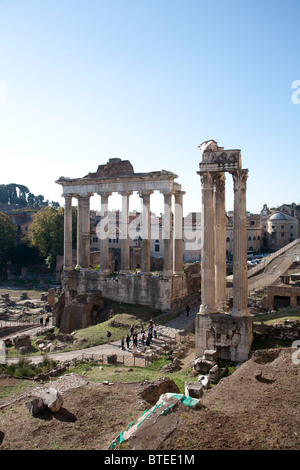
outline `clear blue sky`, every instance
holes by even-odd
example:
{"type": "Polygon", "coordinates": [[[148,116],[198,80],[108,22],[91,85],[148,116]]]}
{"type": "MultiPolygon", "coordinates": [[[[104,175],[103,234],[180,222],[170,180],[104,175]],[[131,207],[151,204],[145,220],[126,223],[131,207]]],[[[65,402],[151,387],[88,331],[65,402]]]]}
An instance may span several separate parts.
{"type": "MultiPolygon", "coordinates": [[[[184,213],[201,210],[201,184],[197,173],[201,156],[198,145],[212,138],[224,147],[241,149],[243,166],[249,169],[247,207],[252,212],[259,212],[265,202],[272,207],[283,203],[300,202],[300,169],[299,152],[300,104],[292,103],[292,83],[300,78],[299,43],[300,1],[296,0],[49,0],[0,0],[0,128],[1,184],[16,183],[25,185],[35,194],[43,194],[46,199],[62,202],[61,189],[54,181],[61,176],[82,177],[113,157],[129,159],[137,173],[164,169],[175,172],[185,192],[184,213]]],[[[232,177],[227,175],[227,210],[233,209],[232,177]]],[[[92,207],[100,207],[100,196],[93,198],[92,207]]]]}

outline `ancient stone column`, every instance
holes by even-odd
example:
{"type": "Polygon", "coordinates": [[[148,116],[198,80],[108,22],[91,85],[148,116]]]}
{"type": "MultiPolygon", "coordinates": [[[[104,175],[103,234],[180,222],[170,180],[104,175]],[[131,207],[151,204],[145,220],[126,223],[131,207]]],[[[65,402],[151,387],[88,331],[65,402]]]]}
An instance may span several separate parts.
{"type": "Polygon", "coordinates": [[[248,174],[248,170],[239,170],[232,172],[234,183],[234,216],[233,239],[233,305],[232,316],[249,316],[248,307],[248,283],[247,260],[247,229],[246,206],[246,185],[248,174]]]}
{"type": "Polygon", "coordinates": [[[174,218],[174,260],[173,264],[175,273],[179,274],[183,274],[183,222],[182,224],[183,216],[183,195],[186,192],[180,191],[176,191],[174,194],[175,203],[174,218]]]}
{"type": "Polygon", "coordinates": [[[215,313],[217,312],[215,300],[215,237],[214,200],[213,194],[214,184],[213,177],[214,173],[200,171],[201,182],[202,186],[202,219],[201,223],[202,241],[201,266],[201,300],[200,313],[206,314],[215,313]]]}
{"type": "Polygon", "coordinates": [[[72,196],[62,196],[65,197],[64,220],[64,269],[68,269],[72,268],[72,196]]]}
{"type": "Polygon", "coordinates": [[[100,244],[100,273],[106,275],[110,275],[109,262],[109,246],[108,241],[109,243],[108,224],[108,199],[111,194],[107,192],[105,193],[100,193],[101,197],[101,223],[100,221],[101,229],[99,234],[100,244]]]}
{"type": "Polygon", "coordinates": [[[146,191],[148,192],[143,192],[139,195],[142,197],[143,204],[142,217],[142,266],[141,275],[151,275],[150,239],[150,195],[154,191],[146,191]]]}
{"type": "Polygon", "coordinates": [[[77,206],[77,266],[80,267],[82,266],[82,197],[78,195],[77,198],[78,205],[77,206]]]}
{"type": "Polygon", "coordinates": [[[163,192],[164,196],[164,206],[163,227],[163,231],[162,231],[164,247],[164,259],[163,274],[166,276],[173,276],[173,254],[172,219],[172,193],[168,192],[167,193],[163,192]]]}
{"type": "Polygon", "coordinates": [[[91,235],[90,230],[90,195],[85,195],[87,196],[82,196],[82,260],[81,267],[86,269],[90,267],[90,239],[91,235]]]}
{"type": "Polygon", "coordinates": [[[125,274],[130,272],[130,250],[129,227],[129,197],[132,193],[132,191],[128,191],[124,192],[123,191],[118,193],[122,195],[122,211],[120,225],[120,231],[119,236],[121,243],[121,268],[120,273],[125,274]]]}
{"type": "Polygon", "coordinates": [[[214,206],[215,228],[215,292],[216,304],[218,311],[224,311],[226,304],[226,221],[225,198],[225,173],[221,172],[215,174],[214,181],[214,206]]]}

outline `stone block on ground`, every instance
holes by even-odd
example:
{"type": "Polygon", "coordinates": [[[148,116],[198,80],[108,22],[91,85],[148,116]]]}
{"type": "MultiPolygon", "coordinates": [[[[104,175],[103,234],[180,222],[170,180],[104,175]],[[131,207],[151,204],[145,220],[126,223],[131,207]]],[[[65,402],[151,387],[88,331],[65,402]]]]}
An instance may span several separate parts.
{"type": "Polygon", "coordinates": [[[185,382],[185,395],[193,398],[200,399],[203,397],[204,392],[202,382],[201,384],[198,380],[197,382],[185,382]]]}
{"type": "Polygon", "coordinates": [[[214,361],[210,361],[206,359],[202,358],[196,358],[193,363],[193,368],[194,366],[195,370],[201,374],[205,374],[206,375],[209,371],[215,364],[215,362],[214,361]]]}
{"type": "Polygon", "coordinates": [[[211,361],[212,361],[216,362],[217,360],[217,351],[215,350],[205,350],[204,353],[204,359],[211,361]]]}
{"type": "Polygon", "coordinates": [[[43,401],[44,405],[48,407],[52,412],[56,412],[59,411],[63,403],[63,399],[59,392],[55,389],[54,388],[50,388],[45,390],[44,390],[39,393],[39,398],[43,401]]]}
{"type": "Polygon", "coordinates": [[[28,409],[32,416],[35,416],[45,410],[45,406],[42,399],[40,398],[35,398],[29,402],[25,403],[25,405],[28,409]]]}

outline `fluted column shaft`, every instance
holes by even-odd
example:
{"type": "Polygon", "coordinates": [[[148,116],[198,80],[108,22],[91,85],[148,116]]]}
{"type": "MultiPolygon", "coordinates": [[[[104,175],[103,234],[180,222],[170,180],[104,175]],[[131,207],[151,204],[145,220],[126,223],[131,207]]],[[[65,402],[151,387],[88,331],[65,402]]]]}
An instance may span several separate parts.
{"type": "Polygon", "coordinates": [[[233,305],[232,316],[249,316],[248,307],[248,284],[247,261],[247,229],[246,206],[246,185],[248,174],[248,170],[239,170],[232,173],[234,182],[234,216],[233,239],[233,305]]]}
{"type": "Polygon", "coordinates": [[[72,268],[72,196],[65,196],[64,221],[64,269],[72,268]]]}
{"type": "Polygon", "coordinates": [[[172,193],[164,193],[164,207],[163,228],[163,232],[164,254],[164,261],[163,272],[165,276],[171,276],[173,273],[173,251],[172,228],[172,193]]]}
{"type": "Polygon", "coordinates": [[[216,173],[214,180],[214,206],[215,228],[215,289],[216,305],[219,311],[223,310],[226,305],[226,221],[225,198],[225,173],[219,172],[221,173],[216,173]]]}
{"type": "Polygon", "coordinates": [[[200,172],[202,188],[202,221],[201,225],[202,237],[201,272],[201,300],[200,313],[216,313],[215,296],[215,235],[214,218],[213,173],[209,172],[200,172]]]}
{"type": "Polygon", "coordinates": [[[182,221],[183,217],[183,197],[184,191],[176,191],[174,197],[175,201],[174,220],[174,260],[173,264],[175,273],[182,274],[183,272],[183,225],[182,221]]]}
{"type": "Polygon", "coordinates": [[[82,266],[82,198],[81,196],[77,196],[76,195],[78,204],[77,209],[77,266],[82,266]]]}

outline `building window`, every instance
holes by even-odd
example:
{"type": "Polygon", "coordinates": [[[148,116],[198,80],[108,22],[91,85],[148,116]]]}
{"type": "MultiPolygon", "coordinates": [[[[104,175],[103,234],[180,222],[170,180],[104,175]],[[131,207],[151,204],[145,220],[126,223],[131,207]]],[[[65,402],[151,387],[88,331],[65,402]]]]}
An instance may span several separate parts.
{"type": "Polygon", "coordinates": [[[293,229],[294,228],[292,224],[290,227],[290,229],[293,229]]]}
{"type": "Polygon", "coordinates": [[[281,233],[281,237],[284,237],[285,234],[283,233],[281,233]]]}
{"type": "Polygon", "coordinates": [[[294,238],[294,234],[292,232],[290,235],[290,238],[294,238]]]}
{"type": "Polygon", "coordinates": [[[155,240],[155,252],[159,252],[160,250],[160,244],[159,240],[155,240]]]}
{"type": "Polygon", "coordinates": [[[226,242],[230,242],[230,238],[228,236],[226,239],[226,242]]]}

